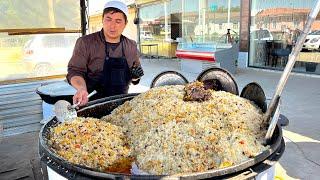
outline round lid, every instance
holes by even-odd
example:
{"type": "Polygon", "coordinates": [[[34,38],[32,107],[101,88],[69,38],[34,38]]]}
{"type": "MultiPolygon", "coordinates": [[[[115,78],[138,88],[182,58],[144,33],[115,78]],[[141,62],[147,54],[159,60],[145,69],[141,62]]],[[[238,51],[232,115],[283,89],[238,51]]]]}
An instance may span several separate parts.
{"type": "Polygon", "coordinates": [[[264,92],[260,85],[258,83],[254,82],[247,84],[243,89],[240,96],[249,100],[253,101],[257,106],[261,108],[262,112],[264,112],[265,113],[267,109],[266,97],[264,92]]]}
{"type": "Polygon", "coordinates": [[[226,70],[221,68],[216,67],[212,67],[205,70],[198,75],[197,80],[203,82],[205,87],[205,89],[213,89],[219,91],[219,90],[229,92],[233,94],[238,95],[239,93],[237,84],[235,81],[233,76],[226,70]]]}
{"type": "Polygon", "coordinates": [[[157,75],[153,80],[150,86],[150,88],[162,86],[169,85],[183,85],[188,83],[188,80],[181,74],[175,71],[164,71],[157,75]]]}
{"type": "Polygon", "coordinates": [[[41,86],[37,88],[37,93],[40,94],[51,96],[61,96],[70,95],[74,95],[76,92],[75,88],[72,87],[68,82],[64,81],[58,81],[60,82],[56,82],[41,86]]]}

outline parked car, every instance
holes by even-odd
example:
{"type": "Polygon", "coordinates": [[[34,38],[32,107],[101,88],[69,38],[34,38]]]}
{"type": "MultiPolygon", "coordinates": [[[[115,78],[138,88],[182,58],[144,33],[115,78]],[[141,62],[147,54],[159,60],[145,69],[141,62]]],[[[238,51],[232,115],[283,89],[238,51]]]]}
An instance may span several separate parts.
{"type": "Polygon", "coordinates": [[[50,75],[65,74],[67,71],[67,65],[72,55],[75,43],[80,34],[66,33],[64,34],[46,34],[36,35],[31,38],[25,45],[23,51],[23,56],[22,60],[23,64],[28,72],[30,72],[31,76],[34,77],[46,76],[50,75]]]}
{"type": "Polygon", "coordinates": [[[257,29],[259,30],[255,30],[251,31],[250,35],[252,40],[273,40],[273,37],[271,33],[268,29],[257,29]]]}
{"type": "Polygon", "coordinates": [[[320,30],[316,31],[315,31],[308,34],[302,48],[302,50],[319,51],[320,51],[320,30]]]}

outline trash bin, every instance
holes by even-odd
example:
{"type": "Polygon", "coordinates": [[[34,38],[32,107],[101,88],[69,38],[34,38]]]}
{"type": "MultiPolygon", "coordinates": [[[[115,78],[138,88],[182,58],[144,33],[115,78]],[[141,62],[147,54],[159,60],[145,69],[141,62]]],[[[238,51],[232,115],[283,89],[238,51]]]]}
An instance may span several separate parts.
{"type": "Polygon", "coordinates": [[[42,100],[43,118],[40,122],[40,123],[44,124],[55,116],[54,111],[54,104],[59,100],[65,100],[71,103],[72,103],[72,98],[76,91],[71,85],[69,85],[67,81],[59,81],[57,82],[56,82],[41,86],[36,90],[37,94],[41,97],[42,100]]]}

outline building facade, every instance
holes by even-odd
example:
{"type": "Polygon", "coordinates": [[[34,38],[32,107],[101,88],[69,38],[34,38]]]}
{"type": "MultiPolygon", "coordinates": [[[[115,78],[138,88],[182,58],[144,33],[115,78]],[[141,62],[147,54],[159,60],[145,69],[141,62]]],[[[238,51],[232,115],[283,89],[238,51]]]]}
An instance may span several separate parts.
{"type": "MultiPolygon", "coordinates": [[[[204,50],[210,45],[215,47],[207,50],[213,51],[220,46],[224,46],[231,42],[227,34],[229,28],[232,43],[240,43],[240,49],[238,63],[238,67],[251,67],[280,70],[284,68],[291,51],[294,47],[298,37],[302,31],[307,19],[309,13],[316,1],[312,0],[246,0],[164,0],[160,1],[152,0],[137,0],[128,2],[130,8],[129,23],[125,31],[125,35],[137,41],[142,54],[159,57],[158,56],[171,58],[175,57],[175,53],[179,46],[187,44],[205,44],[204,50]],[[137,24],[132,23],[138,18],[137,24]]],[[[300,52],[293,70],[297,72],[320,74],[320,37],[320,20],[318,16],[313,25],[301,52],[300,52]]],[[[101,29],[101,13],[90,15],[90,31],[93,32],[101,29]]]]}
{"type": "MultiPolygon", "coordinates": [[[[241,38],[240,54],[242,53],[242,58],[243,64],[253,67],[279,70],[283,70],[288,60],[288,57],[294,47],[298,37],[302,32],[309,13],[316,2],[315,0],[242,0],[241,4],[242,6],[241,11],[242,15],[241,23],[242,27],[240,32],[241,38]]],[[[320,16],[318,16],[313,24],[301,51],[298,56],[293,71],[298,72],[316,74],[320,74],[320,52],[320,16]]]]}
{"type": "MultiPolygon", "coordinates": [[[[287,62],[289,54],[294,47],[298,37],[302,31],[308,15],[316,0],[226,0],[222,1],[214,0],[172,0],[168,1],[142,0],[135,0],[136,8],[137,8],[140,20],[139,28],[140,36],[140,43],[142,52],[169,57],[174,57],[175,50],[180,43],[201,43],[212,44],[218,47],[222,44],[228,43],[227,36],[227,29],[230,29],[232,41],[240,43],[240,50],[238,64],[239,67],[252,67],[282,70],[287,62]]],[[[301,52],[300,53],[293,71],[299,72],[320,74],[320,66],[318,66],[320,59],[320,31],[318,36],[317,30],[320,30],[320,20],[317,18],[313,25],[301,52]]]]}
{"type": "Polygon", "coordinates": [[[240,17],[240,1],[238,0],[221,1],[215,0],[172,0],[168,1],[136,0],[136,6],[139,10],[139,23],[141,48],[142,52],[154,54],[167,57],[175,57],[175,51],[178,45],[185,44],[198,44],[206,45],[210,44],[214,46],[227,43],[227,29],[231,29],[232,41],[239,41],[240,17]]]}

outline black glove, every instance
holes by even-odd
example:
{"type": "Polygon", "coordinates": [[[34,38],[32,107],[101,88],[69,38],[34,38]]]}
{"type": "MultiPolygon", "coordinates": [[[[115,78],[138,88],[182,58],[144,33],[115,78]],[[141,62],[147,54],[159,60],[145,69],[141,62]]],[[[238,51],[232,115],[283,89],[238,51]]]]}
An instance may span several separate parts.
{"type": "Polygon", "coordinates": [[[131,77],[134,79],[138,79],[144,75],[144,74],[143,70],[141,66],[136,66],[138,67],[132,67],[131,70],[131,77]]]}

